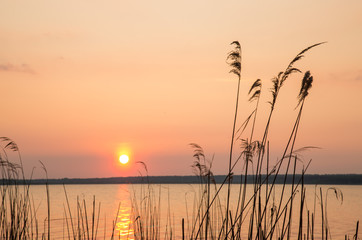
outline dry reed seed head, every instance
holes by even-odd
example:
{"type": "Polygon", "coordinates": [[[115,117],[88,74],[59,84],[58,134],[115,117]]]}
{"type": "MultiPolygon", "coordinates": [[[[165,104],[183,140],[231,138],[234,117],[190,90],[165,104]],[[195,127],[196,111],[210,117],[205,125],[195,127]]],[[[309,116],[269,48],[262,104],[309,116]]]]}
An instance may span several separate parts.
{"type": "Polygon", "coordinates": [[[194,153],[193,157],[197,159],[196,160],[191,166],[194,170],[195,175],[204,176],[208,176],[211,174],[210,167],[211,169],[211,164],[209,161],[210,166],[209,168],[206,164],[207,160],[206,160],[204,152],[201,146],[195,143],[190,143],[189,145],[194,149],[194,153]],[[200,162],[203,161],[203,163],[200,162]]]}
{"type": "Polygon", "coordinates": [[[310,49],[325,43],[327,42],[319,42],[321,43],[314,44],[304,49],[299,53],[297,55],[291,62],[289,65],[291,68],[293,64],[298,61],[305,56],[303,54],[310,50],[310,49]]]}
{"type": "Polygon", "coordinates": [[[303,101],[304,101],[306,97],[307,97],[312,86],[313,80],[313,75],[312,77],[310,71],[307,71],[304,76],[302,80],[301,87],[298,97],[298,105],[303,101]]]}
{"type": "Polygon", "coordinates": [[[5,147],[5,149],[9,149],[13,151],[18,151],[19,150],[17,144],[14,142],[9,142],[5,147]]]}
{"type": "Polygon", "coordinates": [[[261,80],[259,79],[257,79],[253,84],[250,89],[248,93],[249,95],[255,88],[259,88],[257,87],[261,88],[261,80]]]}
{"type": "Polygon", "coordinates": [[[273,87],[270,89],[272,94],[272,101],[269,101],[270,105],[272,105],[272,107],[273,107],[276,101],[277,94],[279,89],[279,84],[280,80],[279,82],[280,72],[278,76],[279,77],[274,77],[272,80],[273,87]]]}
{"type": "Polygon", "coordinates": [[[199,161],[201,158],[205,160],[205,157],[204,152],[201,146],[195,143],[190,143],[192,144],[188,144],[194,149],[194,153],[193,157],[197,158],[199,161]]]}
{"type": "Polygon", "coordinates": [[[260,96],[261,90],[256,90],[253,94],[249,99],[249,102],[251,102],[259,98],[260,96]]]}
{"type": "MultiPolygon", "coordinates": [[[[295,72],[302,72],[297,68],[295,68],[293,67],[294,63],[298,61],[304,57],[304,55],[302,55],[311,49],[322,44],[327,43],[325,42],[321,42],[316,44],[315,44],[308,47],[304,49],[299,53],[296,56],[289,64],[287,68],[284,72],[280,72],[278,76],[278,79],[280,79],[277,89],[275,92],[276,93],[278,92],[281,87],[289,76],[291,74],[295,72]]],[[[307,94],[308,96],[308,91],[306,91],[305,94],[306,94],[303,99],[304,99],[307,94]]],[[[273,93],[273,103],[275,103],[274,95],[273,93]]],[[[275,99],[277,96],[277,94],[276,95],[275,93],[275,99]]],[[[299,101],[298,106],[300,103],[299,101]]],[[[311,86],[311,81],[310,84],[311,86]]]]}
{"type": "Polygon", "coordinates": [[[18,151],[19,149],[17,145],[14,141],[7,137],[0,137],[0,140],[4,142],[9,142],[5,145],[4,149],[9,149],[13,151],[18,151]]]}
{"type": "Polygon", "coordinates": [[[327,195],[329,190],[333,190],[333,192],[337,200],[339,200],[341,205],[343,204],[343,193],[339,188],[333,187],[331,187],[327,189],[327,195]]]}
{"type": "Polygon", "coordinates": [[[237,41],[235,41],[231,43],[231,45],[235,45],[235,49],[228,53],[228,55],[226,60],[229,65],[232,69],[231,68],[230,73],[234,73],[236,75],[240,78],[241,68],[241,50],[240,43],[237,41]]]}
{"type": "Polygon", "coordinates": [[[253,84],[250,89],[248,94],[250,95],[251,92],[254,91],[253,95],[249,98],[249,102],[251,102],[259,98],[260,97],[261,89],[262,84],[260,79],[257,79],[253,84]]]}
{"type": "Polygon", "coordinates": [[[141,164],[145,170],[148,175],[148,171],[147,166],[143,161],[138,161],[135,163],[140,164],[141,164]]]}

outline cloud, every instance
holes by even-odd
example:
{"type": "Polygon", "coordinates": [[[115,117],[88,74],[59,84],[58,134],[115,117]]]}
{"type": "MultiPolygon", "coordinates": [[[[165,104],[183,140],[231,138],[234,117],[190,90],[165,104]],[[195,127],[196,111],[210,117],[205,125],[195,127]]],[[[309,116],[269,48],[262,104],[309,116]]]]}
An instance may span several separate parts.
{"type": "Polygon", "coordinates": [[[15,65],[7,63],[5,64],[0,64],[0,72],[17,72],[22,73],[35,74],[35,72],[30,66],[26,64],[15,65]]]}
{"type": "Polygon", "coordinates": [[[330,73],[330,75],[331,79],[343,81],[355,81],[359,82],[362,81],[362,70],[354,70],[350,71],[345,71],[330,73]]]}
{"type": "Polygon", "coordinates": [[[355,78],[356,81],[362,81],[362,71],[359,71],[356,77],[355,78]]]}

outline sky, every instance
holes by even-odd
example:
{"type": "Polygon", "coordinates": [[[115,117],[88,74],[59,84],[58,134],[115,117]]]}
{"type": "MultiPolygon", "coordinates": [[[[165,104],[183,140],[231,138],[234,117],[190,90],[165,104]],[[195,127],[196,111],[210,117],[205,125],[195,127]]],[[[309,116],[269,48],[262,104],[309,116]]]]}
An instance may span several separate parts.
{"type": "MultiPolygon", "coordinates": [[[[362,2],[358,0],[342,1],[239,1],[168,1],[164,0],[144,1],[111,0],[73,1],[38,0],[34,1],[2,0],[0,4],[0,68],[1,102],[0,135],[11,138],[18,144],[26,176],[40,179],[45,176],[40,163],[45,164],[49,178],[74,178],[136,176],[146,174],[142,162],[146,163],[148,175],[192,175],[193,151],[189,144],[196,143],[202,146],[208,159],[213,159],[213,174],[226,174],[236,97],[237,81],[226,62],[226,56],[232,49],[231,42],[238,40],[242,47],[242,68],[238,127],[253,110],[254,103],[248,103],[248,91],[252,83],[260,77],[263,84],[255,135],[256,140],[261,138],[269,109],[271,79],[284,70],[297,53],[314,43],[328,42],[311,50],[295,65],[304,72],[310,70],[314,78],[313,86],[306,101],[295,147],[315,146],[320,148],[305,152],[301,166],[313,159],[307,173],[316,174],[362,173],[362,14],[362,2]],[[117,162],[120,154],[129,154],[130,161],[126,166],[117,162]]],[[[271,163],[275,163],[281,155],[297,115],[297,96],[303,74],[296,74],[287,80],[281,91],[270,128],[271,163]]],[[[18,161],[17,155],[10,155],[11,161],[18,161]]],[[[241,151],[237,141],[234,152],[241,151]]]]}

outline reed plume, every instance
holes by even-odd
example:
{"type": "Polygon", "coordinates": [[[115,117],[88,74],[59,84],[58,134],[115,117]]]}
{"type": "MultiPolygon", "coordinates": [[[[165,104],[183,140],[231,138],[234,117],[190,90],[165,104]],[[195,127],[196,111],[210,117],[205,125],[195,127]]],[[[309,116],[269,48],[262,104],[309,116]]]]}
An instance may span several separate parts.
{"type": "Polygon", "coordinates": [[[232,132],[231,140],[229,157],[228,174],[228,189],[227,196],[226,211],[225,216],[226,214],[226,219],[225,228],[228,229],[229,223],[229,215],[230,193],[230,189],[232,170],[232,162],[233,150],[235,135],[235,130],[238,112],[239,96],[240,89],[241,71],[241,47],[239,42],[237,41],[233,41],[230,45],[234,45],[234,49],[230,52],[229,53],[227,57],[227,61],[229,65],[231,68],[230,73],[236,74],[238,82],[236,97],[235,111],[232,132]]]}

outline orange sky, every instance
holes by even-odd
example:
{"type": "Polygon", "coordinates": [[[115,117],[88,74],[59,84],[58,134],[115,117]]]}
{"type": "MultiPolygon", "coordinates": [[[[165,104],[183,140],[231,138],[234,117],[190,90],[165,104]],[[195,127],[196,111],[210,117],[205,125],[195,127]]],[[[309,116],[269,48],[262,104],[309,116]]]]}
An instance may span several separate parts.
{"type": "MultiPolygon", "coordinates": [[[[362,45],[362,2],[358,0],[344,1],[274,1],[269,2],[251,1],[115,1],[11,1],[0,2],[0,61],[1,105],[0,135],[10,137],[18,143],[27,173],[36,166],[34,177],[44,177],[38,160],[45,164],[50,178],[71,177],[105,177],[138,175],[142,168],[135,161],[145,161],[150,175],[192,175],[192,150],[187,144],[195,142],[203,146],[208,158],[215,154],[214,173],[225,174],[227,169],[227,157],[230,141],[237,83],[225,61],[231,42],[237,39],[243,46],[243,66],[240,99],[240,123],[251,112],[252,106],[248,104],[246,94],[252,82],[259,77],[263,82],[262,109],[256,128],[263,129],[270,96],[270,79],[285,68],[291,59],[305,47],[324,40],[329,42],[312,50],[296,66],[305,71],[309,69],[314,77],[314,85],[307,100],[296,147],[317,146],[323,148],[306,153],[305,161],[314,158],[308,173],[362,173],[362,45]],[[117,155],[125,149],[131,156],[131,165],[122,168],[117,162],[117,155]]],[[[295,74],[283,87],[270,131],[273,161],[279,156],[297,113],[294,109],[302,75],[295,74]]]]}

